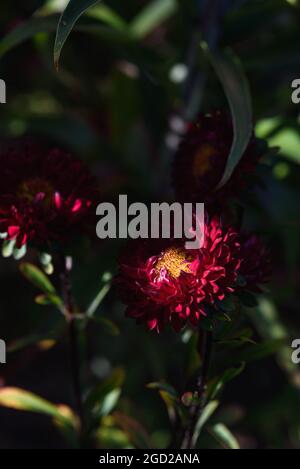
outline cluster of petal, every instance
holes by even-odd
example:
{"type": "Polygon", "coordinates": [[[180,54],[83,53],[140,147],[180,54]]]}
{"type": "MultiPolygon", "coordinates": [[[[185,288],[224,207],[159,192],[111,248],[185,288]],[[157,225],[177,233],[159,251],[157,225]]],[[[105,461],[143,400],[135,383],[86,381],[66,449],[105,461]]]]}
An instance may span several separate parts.
{"type": "Polygon", "coordinates": [[[120,269],[117,282],[121,298],[127,306],[127,316],[135,318],[137,322],[146,324],[149,329],[159,332],[169,323],[178,332],[187,322],[195,327],[206,313],[205,306],[224,299],[226,295],[233,293],[241,263],[240,254],[240,247],[237,234],[232,228],[224,228],[218,219],[215,218],[206,224],[205,229],[204,244],[201,249],[186,250],[183,244],[164,240],[159,241],[153,240],[134,242],[128,251],[120,258],[120,269]]]}
{"type": "Polygon", "coordinates": [[[43,245],[69,238],[75,231],[83,229],[91,215],[96,198],[96,185],[88,170],[81,161],[74,158],[66,152],[58,149],[46,150],[36,145],[25,143],[21,145],[16,144],[9,148],[3,149],[0,153],[1,174],[0,179],[0,232],[10,240],[15,240],[18,248],[29,242],[38,245],[43,245]]]}
{"type": "Polygon", "coordinates": [[[173,174],[172,178],[177,198],[182,201],[195,201],[223,205],[228,199],[240,194],[247,186],[261,156],[261,147],[253,136],[244,154],[227,184],[217,192],[216,189],[223,175],[232,144],[233,136],[232,122],[228,114],[218,111],[207,114],[201,114],[196,122],[188,125],[187,131],[180,144],[173,163],[173,174]]]}

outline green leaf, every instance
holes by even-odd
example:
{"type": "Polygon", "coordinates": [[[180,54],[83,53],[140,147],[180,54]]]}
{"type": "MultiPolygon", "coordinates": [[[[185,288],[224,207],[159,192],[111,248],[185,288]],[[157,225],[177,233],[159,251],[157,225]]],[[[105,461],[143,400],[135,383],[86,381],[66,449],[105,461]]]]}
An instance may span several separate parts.
{"type": "Polygon", "coordinates": [[[234,359],[238,362],[245,362],[247,363],[253,361],[258,360],[273,354],[280,350],[286,343],[286,339],[278,339],[274,340],[271,340],[267,342],[250,346],[238,353],[236,353],[234,359]]]}
{"type": "Polygon", "coordinates": [[[86,398],[86,405],[91,411],[95,419],[98,419],[107,415],[111,412],[116,405],[119,399],[121,393],[121,389],[123,384],[125,375],[123,369],[116,369],[105,381],[94,388],[90,391],[86,398]]]}
{"type": "Polygon", "coordinates": [[[82,14],[83,14],[92,6],[97,4],[100,0],[70,0],[66,8],[62,14],[59,21],[57,28],[54,49],[54,62],[57,69],[58,67],[59,60],[61,53],[62,49],[65,43],[75,24],[82,14]]]}
{"type": "Polygon", "coordinates": [[[114,11],[106,5],[102,4],[101,5],[97,5],[88,10],[87,15],[92,18],[97,19],[102,21],[116,30],[122,32],[126,32],[128,29],[128,24],[114,11]]]}
{"type": "Polygon", "coordinates": [[[245,363],[243,362],[240,366],[232,368],[230,368],[223,373],[220,377],[213,381],[213,382],[209,387],[208,392],[209,397],[210,395],[210,399],[215,399],[219,392],[222,390],[226,383],[230,381],[239,375],[243,371],[245,367],[245,363]]]}
{"type": "Polygon", "coordinates": [[[149,448],[153,447],[151,443],[151,440],[149,435],[145,428],[141,424],[141,423],[131,417],[119,412],[114,412],[113,417],[115,422],[127,435],[129,439],[133,444],[137,448],[142,449],[149,448]]]}
{"type": "Polygon", "coordinates": [[[287,329],[285,325],[281,322],[281,318],[279,312],[276,307],[275,303],[270,298],[264,297],[259,297],[259,306],[253,315],[251,311],[250,316],[251,320],[253,321],[257,329],[264,339],[279,339],[288,338],[289,334],[287,329]]]}
{"type": "Polygon", "coordinates": [[[176,12],[177,8],[177,4],[176,0],[155,0],[150,3],[135,17],[130,26],[130,31],[132,35],[140,39],[144,37],[151,32],[163,22],[169,18],[176,12]]]}
{"type": "Polygon", "coordinates": [[[218,401],[211,401],[204,407],[197,422],[193,436],[192,443],[193,447],[195,446],[198,440],[200,433],[202,429],[206,423],[210,418],[218,407],[219,403],[218,401]]]}
{"type": "Polygon", "coordinates": [[[148,383],[146,388],[158,390],[159,394],[165,405],[169,416],[170,422],[174,423],[176,418],[176,409],[178,409],[179,399],[178,394],[174,388],[168,384],[164,383],[156,382],[148,383]]]}
{"type": "Polygon", "coordinates": [[[20,266],[20,270],[24,277],[28,280],[34,285],[45,293],[50,295],[54,294],[55,296],[56,291],[54,287],[46,275],[38,268],[32,264],[28,263],[22,263],[20,266]]]}
{"type": "Polygon", "coordinates": [[[39,33],[44,32],[54,32],[56,28],[57,21],[58,15],[48,17],[35,17],[31,18],[27,21],[15,28],[0,41],[0,57],[6,54],[9,50],[23,42],[39,33]]]}
{"type": "Polygon", "coordinates": [[[231,148],[223,176],[217,187],[218,190],[227,183],[240,160],[249,143],[252,131],[252,111],[251,98],[247,80],[244,74],[240,63],[237,57],[230,52],[213,52],[208,49],[208,45],[202,41],[201,46],[207,55],[219,78],[230,106],[232,116],[234,135],[231,148]]]}
{"type": "Polygon", "coordinates": [[[59,334],[50,334],[52,333],[47,334],[43,333],[45,334],[33,334],[24,338],[16,340],[10,344],[8,348],[8,352],[11,353],[19,351],[27,347],[37,345],[41,342],[46,341],[56,340],[58,338],[59,334]]]}
{"type": "Polygon", "coordinates": [[[68,407],[55,405],[44,399],[32,393],[19,388],[9,387],[0,388],[0,405],[9,408],[17,410],[44,414],[52,417],[62,424],[64,426],[75,428],[77,424],[76,417],[68,407]]]}
{"type": "Polygon", "coordinates": [[[86,312],[86,316],[89,318],[93,317],[97,310],[100,305],[110,290],[111,286],[111,279],[112,277],[110,273],[105,273],[102,277],[102,281],[105,282],[105,285],[101,287],[99,292],[88,307],[86,312]]]}
{"type": "Polygon", "coordinates": [[[38,295],[35,299],[35,302],[39,305],[44,306],[51,305],[55,306],[59,308],[63,307],[64,303],[62,299],[58,295],[54,294],[40,294],[42,295],[38,295]]]}
{"type": "Polygon", "coordinates": [[[222,423],[218,423],[211,427],[210,427],[209,431],[222,446],[228,449],[241,449],[237,440],[227,427],[223,424],[222,423]]]}
{"type": "Polygon", "coordinates": [[[114,389],[106,395],[103,399],[101,403],[96,410],[97,416],[98,418],[103,417],[109,415],[115,407],[116,406],[121,394],[121,389],[119,388],[115,388],[117,389],[114,389]]]}
{"type": "MultiPolygon", "coordinates": [[[[55,14],[55,15],[33,17],[15,28],[0,41],[0,58],[12,49],[27,40],[35,36],[40,33],[51,33],[56,31],[59,15],[55,14]]],[[[92,15],[87,15],[90,17],[81,23],[75,26],[76,31],[87,32],[97,35],[100,35],[103,40],[127,42],[129,38],[127,33],[117,34],[118,30],[116,29],[112,30],[100,24],[98,20],[92,21],[92,15]]]]}
{"type": "Polygon", "coordinates": [[[178,395],[175,389],[170,385],[165,383],[157,382],[152,382],[148,384],[147,383],[147,388],[156,390],[166,392],[176,398],[178,398],[178,395]]]}

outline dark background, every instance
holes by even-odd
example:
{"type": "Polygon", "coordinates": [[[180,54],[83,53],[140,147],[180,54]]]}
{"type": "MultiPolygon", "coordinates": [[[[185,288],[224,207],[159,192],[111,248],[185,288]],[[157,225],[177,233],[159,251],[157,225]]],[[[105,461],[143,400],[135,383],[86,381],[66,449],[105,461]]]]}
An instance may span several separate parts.
{"type": "MultiPolygon", "coordinates": [[[[163,156],[171,160],[172,154],[164,149],[169,116],[183,108],[185,101],[182,85],[171,82],[170,71],[175,64],[185,62],[193,31],[197,28],[197,2],[179,0],[177,12],[142,39],[137,53],[116,40],[100,35],[73,31],[63,51],[60,72],[56,72],[52,60],[54,32],[44,32],[10,50],[0,60],[0,77],[7,82],[7,104],[0,107],[1,120],[0,137],[2,142],[29,135],[66,148],[85,160],[97,177],[107,200],[114,200],[118,193],[128,193],[133,200],[148,201],[171,193],[167,184],[154,184],[160,177],[157,162],[163,156]]],[[[267,235],[272,251],[274,271],[268,291],[260,297],[258,306],[245,312],[247,322],[254,327],[256,340],[286,338],[286,344],[274,355],[248,364],[245,371],[227,386],[217,417],[229,426],[243,448],[300,448],[300,371],[291,361],[291,340],[299,337],[300,229],[299,206],[300,161],[299,106],[291,102],[291,80],[300,77],[300,8],[297,2],[275,1],[232,1],[218,27],[218,41],[223,46],[230,46],[239,55],[251,87],[257,135],[268,139],[270,146],[281,146],[280,153],[267,159],[260,171],[263,184],[256,192],[256,202],[248,205],[245,225],[267,235]]],[[[141,422],[150,434],[155,446],[163,447],[169,441],[168,418],[163,404],[156,392],[145,387],[148,382],[164,380],[183,391],[185,384],[184,369],[194,365],[191,344],[184,344],[181,336],[168,331],[158,336],[151,334],[124,317],[124,309],[117,299],[113,288],[102,304],[99,313],[115,322],[120,329],[118,337],[110,336],[100,325],[91,327],[88,333],[88,376],[95,382],[105,378],[114,367],[124,368],[126,376],[119,408],[141,422]]],[[[3,384],[25,388],[55,402],[72,403],[68,377],[68,356],[64,339],[46,350],[34,345],[8,355],[6,366],[0,364],[0,379],[3,384]]],[[[37,331],[43,333],[57,325],[60,320],[57,311],[34,304],[35,291],[19,273],[17,261],[0,259],[0,337],[10,344],[37,331]]],[[[74,294],[83,309],[97,293],[103,271],[115,272],[119,243],[94,241],[68,246],[74,257],[74,294]]],[[[0,448],[47,448],[66,447],[65,442],[48,418],[0,408],[0,448]]],[[[1,4],[0,32],[2,38],[17,25],[26,20],[45,2],[32,1],[20,2],[13,0],[1,4]]],[[[210,75],[201,105],[202,110],[226,106],[222,90],[213,72],[204,65],[204,59],[200,56],[198,66],[210,75]]],[[[136,0],[105,2],[123,18],[129,21],[149,2],[136,0]]],[[[99,437],[100,445],[117,446],[118,434],[117,430],[99,437]]],[[[217,447],[209,433],[203,433],[201,447],[217,447]]],[[[28,253],[29,260],[36,260],[34,251],[28,253]]]]}

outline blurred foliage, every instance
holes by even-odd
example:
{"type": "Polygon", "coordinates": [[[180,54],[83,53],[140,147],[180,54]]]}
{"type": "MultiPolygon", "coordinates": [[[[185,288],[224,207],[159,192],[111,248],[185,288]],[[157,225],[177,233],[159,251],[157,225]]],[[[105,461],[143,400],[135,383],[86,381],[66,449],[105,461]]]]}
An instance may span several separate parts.
{"type": "MultiPolygon", "coordinates": [[[[248,205],[243,227],[269,235],[275,271],[269,289],[261,294],[257,303],[246,302],[241,311],[233,313],[228,304],[218,327],[208,390],[212,399],[198,423],[197,431],[204,427],[198,442],[199,447],[300,448],[300,369],[291,362],[291,340],[300,337],[299,309],[300,257],[299,237],[300,170],[299,107],[291,102],[291,83],[300,71],[300,6],[297,0],[239,0],[222,2],[222,17],[212,25],[202,19],[204,2],[177,0],[107,0],[94,6],[79,19],[64,46],[58,73],[53,64],[55,33],[60,13],[67,6],[65,1],[13,0],[1,6],[0,77],[7,82],[7,104],[0,106],[1,121],[0,142],[27,135],[70,149],[88,163],[97,177],[108,200],[115,200],[118,193],[128,193],[131,199],[146,201],[172,196],[167,184],[175,134],[169,125],[174,113],[184,114],[191,102],[196,111],[228,106],[221,83],[199,45],[205,30],[210,30],[205,38],[211,50],[218,41],[221,49],[230,48],[238,57],[249,82],[256,133],[274,147],[280,147],[280,151],[267,154],[260,168],[262,184],[249,200],[240,202],[248,205]],[[193,81],[186,80],[186,73],[196,70],[193,81]],[[218,408],[215,400],[223,394],[218,408]]],[[[121,243],[117,241],[85,241],[68,247],[75,261],[72,276],[74,292],[78,302],[78,319],[87,336],[85,379],[92,385],[86,394],[86,404],[90,410],[89,430],[93,436],[93,445],[101,448],[166,447],[171,442],[178,415],[183,418],[194,397],[187,395],[181,400],[199,365],[194,334],[189,330],[180,335],[167,331],[159,336],[150,334],[124,318],[124,308],[117,300],[111,281],[121,243]],[[81,311],[88,311],[90,322],[82,323],[81,311]]],[[[63,336],[62,300],[57,292],[58,280],[56,272],[49,278],[46,264],[30,249],[20,267],[12,257],[14,246],[6,244],[0,264],[1,298],[0,332],[9,344],[8,364],[1,369],[0,383],[7,386],[0,390],[0,403],[12,409],[30,410],[51,416],[67,440],[53,429],[48,417],[1,409],[0,447],[57,447],[74,446],[75,417],[70,409],[74,404],[68,380],[67,344],[63,336]]]]}

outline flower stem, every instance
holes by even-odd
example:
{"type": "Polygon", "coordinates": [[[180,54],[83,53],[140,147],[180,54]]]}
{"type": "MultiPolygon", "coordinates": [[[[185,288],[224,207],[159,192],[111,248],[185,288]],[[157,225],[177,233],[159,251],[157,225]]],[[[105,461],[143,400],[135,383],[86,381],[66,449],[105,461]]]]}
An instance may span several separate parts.
{"type": "Polygon", "coordinates": [[[63,260],[60,278],[61,278],[61,286],[65,312],[68,328],[69,352],[73,391],[80,423],[79,434],[81,445],[83,440],[85,425],[85,415],[82,395],[81,372],[81,341],[80,332],[74,312],[74,302],[72,292],[72,286],[70,277],[70,273],[72,269],[72,259],[68,257],[67,258],[63,257],[63,260]]]}
{"type": "Polygon", "coordinates": [[[197,379],[196,388],[198,396],[197,403],[191,406],[190,411],[190,417],[189,422],[184,434],[182,445],[182,449],[194,449],[197,442],[194,437],[196,426],[205,405],[205,392],[207,376],[209,369],[212,347],[213,335],[212,331],[200,330],[199,331],[197,349],[202,361],[197,379]]]}

